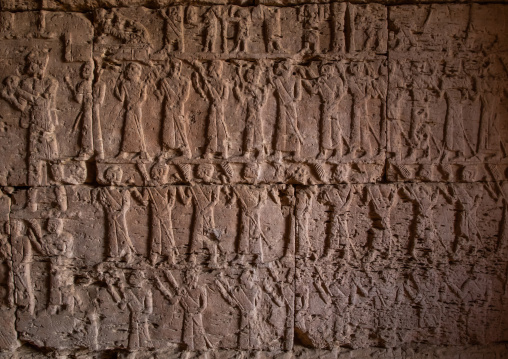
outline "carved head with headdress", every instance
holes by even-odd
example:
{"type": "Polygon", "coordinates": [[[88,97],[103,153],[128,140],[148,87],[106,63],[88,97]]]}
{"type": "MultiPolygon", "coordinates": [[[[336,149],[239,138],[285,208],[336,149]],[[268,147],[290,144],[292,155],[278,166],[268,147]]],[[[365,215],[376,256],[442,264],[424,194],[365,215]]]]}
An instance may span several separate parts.
{"type": "Polygon", "coordinates": [[[44,75],[49,59],[49,51],[45,50],[33,50],[26,56],[25,61],[25,71],[27,75],[32,76],[37,76],[41,77],[44,75]]]}

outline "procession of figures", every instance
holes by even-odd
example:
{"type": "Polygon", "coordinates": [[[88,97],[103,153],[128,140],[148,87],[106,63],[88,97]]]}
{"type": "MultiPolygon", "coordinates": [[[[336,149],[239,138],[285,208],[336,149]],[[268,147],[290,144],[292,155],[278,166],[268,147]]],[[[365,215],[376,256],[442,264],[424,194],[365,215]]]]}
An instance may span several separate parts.
{"type": "Polygon", "coordinates": [[[0,323],[0,350],[13,350],[18,340],[61,353],[84,349],[92,352],[121,351],[124,357],[141,359],[141,352],[171,348],[206,358],[214,350],[290,353],[295,343],[314,348],[402,347],[409,344],[470,345],[508,340],[508,121],[508,44],[499,25],[479,26],[493,11],[508,12],[496,5],[393,6],[390,12],[381,4],[332,3],[288,6],[178,5],[158,9],[132,8],[99,9],[91,13],[47,11],[0,12],[0,153],[0,323]]]}

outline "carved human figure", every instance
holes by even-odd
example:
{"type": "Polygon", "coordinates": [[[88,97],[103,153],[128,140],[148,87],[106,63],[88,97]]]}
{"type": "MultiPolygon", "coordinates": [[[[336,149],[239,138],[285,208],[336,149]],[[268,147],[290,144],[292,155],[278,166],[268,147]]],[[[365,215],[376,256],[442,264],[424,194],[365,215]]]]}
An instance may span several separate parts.
{"type": "Polygon", "coordinates": [[[440,96],[440,90],[433,81],[434,75],[428,68],[429,64],[425,62],[415,61],[410,64],[410,78],[406,79],[410,98],[412,104],[409,130],[407,136],[403,130],[401,133],[409,147],[407,157],[413,161],[425,159],[430,159],[431,154],[430,149],[430,145],[433,135],[428,123],[429,119],[429,106],[434,95],[440,96]]]}
{"type": "Polygon", "coordinates": [[[88,160],[93,155],[94,151],[93,118],[93,101],[94,101],[92,88],[93,70],[93,64],[88,62],[82,65],[81,70],[81,76],[82,80],[75,86],[72,83],[70,77],[66,76],[65,80],[72,94],[75,101],[79,103],[81,107],[72,127],[73,131],[80,129],[80,143],[81,147],[78,159],[88,160]]]}
{"type": "Polygon", "coordinates": [[[34,314],[35,306],[35,299],[31,271],[31,264],[33,259],[32,250],[32,246],[24,224],[22,220],[13,220],[11,222],[12,259],[13,263],[13,272],[15,291],[15,302],[18,307],[32,315],[34,314]]]}
{"type": "Polygon", "coordinates": [[[104,178],[108,185],[107,187],[99,188],[97,192],[97,201],[102,206],[105,213],[106,227],[108,243],[107,255],[110,260],[117,260],[123,258],[129,262],[136,251],[130,238],[127,224],[126,215],[130,207],[130,200],[131,194],[129,189],[120,187],[122,179],[123,173],[122,169],[115,165],[107,168],[104,174],[104,178]]]}
{"type": "Polygon", "coordinates": [[[320,7],[316,4],[306,4],[299,10],[299,14],[300,20],[303,24],[303,47],[301,51],[305,53],[308,52],[313,54],[321,52],[320,45],[320,26],[322,15],[320,11],[320,7]]]}
{"type": "Polygon", "coordinates": [[[497,156],[501,153],[500,148],[506,154],[506,145],[502,140],[500,135],[502,132],[502,117],[499,112],[503,97],[508,97],[508,88],[504,84],[503,75],[496,73],[495,68],[495,62],[488,58],[487,63],[482,72],[475,77],[475,85],[480,101],[480,117],[477,140],[476,151],[480,156],[486,157],[497,156]]]}
{"type": "Polygon", "coordinates": [[[94,150],[96,154],[97,159],[104,159],[104,151],[102,131],[101,125],[102,121],[101,111],[106,95],[106,84],[101,78],[103,73],[103,69],[101,67],[101,62],[97,60],[95,68],[96,70],[96,75],[94,79],[92,88],[93,94],[93,109],[92,114],[93,118],[92,121],[93,125],[94,141],[94,150]]]}
{"type": "Polygon", "coordinates": [[[372,287],[369,292],[369,296],[373,298],[373,306],[377,314],[377,328],[380,341],[383,346],[392,347],[400,344],[400,339],[398,338],[399,324],[399,320],[401,313],[400,306],[405,298],[404,286],[398,279],[399,274],[397,270],[392,268],[385,268],[380,273],[379,280],[374,281],[372,287]]]}
{"type": "MultiPolygon", "coordinates": [[[[218,264],[220,242],[220,232],[215,223],[215,207],[219,202],[220,198],[221,186],[217,185],[200,185],[202,186],[179,187],[180,195],[185,205],[193,204],[194,208],[193,215],[192,236],[190,246],[190,251],[191,255],[197,254],[205,245],[210,254],[210,265],[215,268],[218,264]]],[[[214,167],[210,164],[200,164],[197,170],[197,177],[205,183],[210,183],[214,173],[214,167]]]]}
{"type": "Polygon", "coordinates": [[[238,285],[232,287],[228,281],[223,276],[219,276],[215,282],[216,285],[223,297],[230,305],[237,308],[240,312],[240,319],[238,335],[238,348],[242,350],[258,350],[262,348],[262,330],[260,314],[259,312],[262,301],[262,291],[258,283],[258,274],[256,268],[247,268],[243,270],[238,281],[238,285]]]}
{"type": "Polygon", "coordinates": [[[345,52],[346,48],[345,35],[346,16],[346,12],[348,5],[347,3],[332,3],[330,4],[331,28],[331,39],[330,52],[341,53],[345,52]]]}
{"type": "Polygon", "coordinates": [[[164,110],[163,114],[162,137],[162,146],[166,157],[175,151],[186,158],[191,158],[191,150],[188,138],[188,130],[187,121],[185,117],[185,104],[189,97],[190,91],[190,80],[181,74],[182,61],[176,59],[168,64],[169,68],[168,76],[159,81],[159,90],[156,92],[163,101],[164,110]]]}
{"type": "Polygon", "coordinates": [[[487,269],[484,261],[480,261],[472,266],[465,277],[459,277],[458,282],[456,275],[452,272],[453,268],[447,268],[444,276],[444,281],[448,287],[450,292],[458,299],[460,309],[458,322],[464,324],[464,332],[468,337],[468,341],[475,342],[484,342],[487,334],[485,330],[488,326],[487,322],[488,320],[487,311],[491,303],[493,283],[491,277],[483,272],[487,269]]]}
{"type": "MultiPolygon", "coordinates": [[[[56,79],[46,73],[49,57],[48,53],[37,51],[33,51],[26,56],[25,77],[19,82],[19,87],[16,91],[19,103],[28,105],[22,111],[20,122],[22,128],[29,128],[29,138],[28,155],[29,159],[28,180],[28,185],[40,185],[46,182],[47,171],[46,167],[48,162],[58,159],[59,155],[59,151],[57,139],[55,131],[58,124],[58,119],[56,113],[55,103],[58,87],[58,83],[56,79]]],[[[52,165],[52,171],[55,171],[55,165],[52,165]]]]}
{"type": "Polygon", "coordinates": [[[341,158],[343,154],[343,130],[339,120],[339,106],[344,97],[348,93],[343,78],[338,74],[335,66],[331,64],[321,63],[319,70],[319,77],[311,82],[307,87],[313,94],[318,95],[321,101],[320,140],[319,138],[320,150],[318,155],[318,159],[327,159],[335,149],[337,158],[341,158]]]}
{"type": "Polygon", "coordinates": [[[135,358],[135,352],[140,349],[145,348],[150,348],[153,346],[149,329],[149,317],[153,311],[153,294],[145,274],[143,270],[135,269],[131,274],[129,278],[128,286],[125,291],[125,296],[126,304],[130,312],[129,334],[128,343],[128,350],[132,353],[130,357],[135,358]]]}
{"type": "Polygon", "coordinates": [[[405,287],[405,291],[417,307],[419,326],[422,330],[426,331],[426,334],[437,340],[440,340],[442,321],[442,307],[440,302],[443,300],[442,295],[445,291],[444,284],[435,268],[427,268],[422,271],[422,276],[412,272],[405,287]]]}
{"type": "Polygon", "coordinates": [[[354,245],[351,240],[349,226],[350,211],[356,192],[354,185],[349,184],[338,187],[327,187],[323,189],[318,197],[319,202],[330,207],[331,211],[329,219],[330,223],[327,236],[327,243],[325,245],[324,256],[333,256],[335,251],[339,251],[342,258],[349,262],[351,251],[357,259],[357,252],[354,245]]]}
{"type": "Polygon", "coordinates": [[[48,306],[47,307],[49,313],[53,315],[65,310],[72,314],[74,311],[75,300],[74,295],[74,276],[72,270],[72,263],[74,256],[74,237],[68,232],[64,230],[64,223],[62,219],[58,218],[49,218],[47,224],[47,232],[43,234],[39,223],[35,220],[30,220],[31,226],[29,236],[32,246],[45,257],[49,258],[50,266],[50,290],[48,306]]]}
{"type": "Polygon", "coordinates": [[[185,52],[185,44],[183,16],[183,6],[171,6],[166,9],[161,9],[159,13],[165,21],[164,34],[164,48],[161,50],[167,53],[177,52],[181,53],[185,52]]]}
{"type": "Polygon", "coordinates": [[[285,51],[282,45],[282,32],[281,27],[280,8],[273,6],[262,6],[264,19],[263,26],[263,32],[265,44],[266,52],[271,53],[278,52],[280,53],[285,51]]]}
{"type": "Polygon", "coordinates": [[[301,99],[302,91],[302,85],[301,78],[293,73],[293,66],[290,60],[276,63],[273,69],[273,74],[269,74],[269,82],[274,89],[277,103],[277,117],[275,133],[275,156],[278,161],[282,160],[283,153],[291,152],[295,161],[300,157],[301,147],[304,141],[299,129],[298,121],[297,102],[301,99]]]}
{"type": "Polygon", "coordinates": [[[114,88],[114,95],[123,103],[123,117],[122,138],[120,147],[120,151],[117,157],[125,159],[133,159],[138,156],[142,159],[148,159],[149,157],[146,146],[143,124],[142,108],[147,96],[147,83],[141,79],[142,72],[142,68],[140,64],[133,62],[128,64],[123,72],[119,77],[114,88]]]}
{"type": "Polygon", "coordinates": [[[440,190],[423,184],[414,184],[401,187],[402,192],[413,201],[415,213],[415,233],[410,236],[409,253],[414,259],[418,258],[417,252],[419,241],[424,247],[423,253],[427,253],[428,261],[432,263],[434,261],[437,249],[435,248],[438,243],[435,239],[439,240],[439,244],[444,248],[445,252],[448,252],[448,247],[444,244],[440,235],[435,226],[433,216],[435,212],[434,210],[438,203],[440,190]]]}
{"type": "Polygon", "coordinates": [[[294,210],[295,216],[294,220],[296,244],[296,255],[304,257],[308,257],[313,249],[309,234],[309,220],[310,214],[313,204],[313,200],[317,190],[312,186],[296,191],[294,210]]]}
{"type": "Polygon", "coordinates": [[[263,241],[270,249],[271,245],[263,231],[261,225],[261,219],[260,215],[263,206],[266,202],[269,189],[265,186],[237,185],[231,187],[232,196],[237,202],[240,208],[240,236],[237,249],[239,255],[255,255],[257,262],[264,263],[264,258],[263,241]]]}
{"type": "Polygon", "coordinates": [[[229,87],[223,77],[223,62],[219,60],[213,60],[208,67],[208,71],[206,71],[201,63],[193,62],[198,71],[193,74],[193,84],[200,95],[209,102],[209,107],[207,119],[206,142],[205,157],[212,157],[219,154],[223,158],[228,158],[229,140],[229,134],[225,119],[224,107],[229,95],[229,87]]]}
{"type": "Polygon", "coordinates": [[[442,92],[445,100],[447,108],[443,130],[443,146],[444,158],[448,160],[463,159],[468,150],[467,145],[471,146],[469,150],[474,150],[468,138],[464,127],[463,110],[465,103],[467,99],[465,89],[471,88],[470,79],[465,77],[461,69],[460,60],[450,60],[445,62],[443,72],[444,76],[441,84],[442,88],[442,92]]]}
{"type": "Polygon", "coordinates": [[[351,75],[348,79],[347,85],[352,97],[352,115],[350,133],[350,140],[349,144],[351,157],[361,157],[372,154],[372,145],[369,136],[370,132],[375,133],[369,120],[368,99],[368,91],[367,77],[365,71],[365,65],[360,62],[354,62],[350,64],[349,69],[351,75]]]}
{"type": "Polygon", "coordinates": [[[152,264],[156,264],[161,257],[167,258],[168,263],[174,265],[178,254],[173,231],[172,212],[174,206],[176,202],[176,187],[172,186],[163,186],[166,182],[168,171],[168,166],[162,163],[156,163],[151,170],[151,179],[153,187],[145,187],[141,194],[137,188],[133,189],[132,193],[134,197],[141,201],[144,205],[149,207],[151,232],[150,249],[150,257],[152,264]]]}
{"type": "Polygon", "coordinates": [[[180,304],[184,312],[182,336],[182,341],[186,346],[186,351],[206,350],[212,348],[212,344],[207,337],[203,322],[202,314],[207,309],[208,303],[208,295],[206,286],[199,285],[199,269],[195,268],[188,268],[184,275],[184,283],[179,285],[169,270],[165,270],[165,275],[171,286],[171,288],[166,287],[160,278],[156,277],[158,287],[166,299],[173,305],[180,304]]]}
{"type": "Polygon", "coordinates": [[[203,52],[210,52],[214,53],[218,51],[216,46],[219,35],[223,42],[222,46],[225,46],[224,41],[224,36],[222,36],[225,31],[225,21],[223,17],[223,8],[220,6],[210,6],[208,10],[203,14],[204,40],[203,52]]]}
{"type": "MultiPolygon", "coordinates": [[[[386,254],[388,258],[393,258],[392,256],[393,250],[396,250],[397,242],[393,236],[391,222],[391,218],[392,212],[396,207],[399,199],[397,186],[368,186],[367,189],[368,196],[370,199],[369,203],[371,212],[371,218],[373,218],[373,227],[382,230],[382,238],[380,239],[381,243],[388,246],[388,250],[386,254]]],[[[370,248],[370,253],[367,259],[369,262],[373,261],[378,254],[379,248],[370,248]]]]}
{"type": "Polygon", "coordinates": [[[481,232],[478,227],[478,210],[482,202],[484,193],[482,187],[477,187],[469,188],[464,185],[455,185],[450,186],[457,210],[456,215],[457,224],[455,228],[456,230],[456,239],[454,245],[454,250],[455,254],[459,255],[463,252],[468,255],[475,255],[477,250],[481,247],[483,241],[481,232]]]}
{"type": "Polygon", "coordinates": [[[250,159],[255,152],[258,159],[262,159],[267,151],[263,130],[264,118],[262,112],[267,100],[268,91],[260,82],[260,78],[263,70],[259,65],[247,69],[243,73],[241,68],[238,69],[238,79],[233,90],[234,95],[244,109],[246,114],[245,123],[245,127],[243,135],[243,154],[245,158],[250,159]]]}
{"type": "Polygon", "coordinates": [[[294,277],[296,276],[294,268],[284,269],[286,268],[273,268],[272,262],[268,265],[268,269],[271,275],[269,280],[263,281],[263,290],[268,296],[277,306],[285,309],[284,338],[283,349],[289,351],[293,349],[295,328],[303,329],[305,326],[304,311],[306,310],[305,306],[308,306],[308,289],[306,298],[298,297],[298,293],[295,293],[294,277]],[[299,326],[295,323],[295,318],[300,321],[299,326]],[[304,299],[300,303],[297,298],[304,299]],[[295,310],[301,310],[301,312],[295,312],[295,310]]]}
{"type": "Polygon", "coordinates": [[[232,16],[228,19],[232,23],[236,23],[236,31],[234,41],[234,46],[231,52],[239,52],[244,53],[248,52],[249,47],[250,35],[250,29],[252,25],[252,20],[250,10],[248,7],[231,7],[232,16]]]}

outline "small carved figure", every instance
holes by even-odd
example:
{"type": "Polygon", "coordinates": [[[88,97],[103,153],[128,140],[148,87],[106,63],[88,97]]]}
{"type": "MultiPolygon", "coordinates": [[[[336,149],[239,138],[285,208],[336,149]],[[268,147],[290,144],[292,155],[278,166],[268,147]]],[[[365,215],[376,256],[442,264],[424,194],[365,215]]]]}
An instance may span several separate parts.
{"type": "Polygon", "coordinates": [[[75,101],[81,105],[80,111],[73,124],[72,129],[75,133],[79,126],[80,130],[80,141],[81,149],[77,159],[87,160],[93,155],[94,149],[93,122],[93,92],[92,88],[93,68],[92,63],[86,63],[82,65],[81,72],[82,79],[75,87],[71,82],[70,77],[65,77],[65,80],[73,96],[75,101]]]}
{"type": "Polygon", "coordinates": [[[157,284],[159,289],[167,300],[173,305],[180,304],[184,312],[182,339],[187,351],[206,350],[214,347],[207,337],[203,322],[202,313],[207,309],[208,303],[208,296],[206,287],[199,284],[199,269],[195,268],[188,268],[184,275],[184,284],[180,286],[169,270],[165,270],[165,276],[171,285],[171,289],[167,288],[159,277],[156,277],[157,284]]]}
{"type": "Polygon", "coordinates": [[[229,140],[229,134],[225,119],[224,107],[229,95],[229,87],[223,78],[223,62],[219,60],[213,60],[209,65],[207,72],[201,63],[193,62],[198,71],[193,74],[193,84],[200,95],[209,102],[206,136],[207,143],[204,156],[211,157],[218,154],[224,158],[228,158],[229,140]]]}
{"type": "Polygon", "coordinates": [[[263,32],[265,43],[267,53],[272,53],[277,52],[281,53],[285,52],[285,51],[282,45],[282,32],[281,27],[280,8],[273,6],[262,6],[264,18],[263,27],[263,32]]]}
{"type": "Polygon", "coordinates": [[[243,74],[242,69],[238,69],[238,80],[235,85],[233,91],[240,104],[245,110],[246,114],[243,144],[243,156],[250,159],[253,153],[256,152],[257,158],[261,160],[266,153],[266,146],[263,131],[264,117],[262,113],[263,108],[266,103],[268,92],[260,82],[260,78],[263,71],[259,65],[252,68],[247,68],[243,74]]]}
{"type": "Polygon", "coordinates": [[[308,4],[299,9],[299,17],[301,22],[303,22],[303,47],[301,51],[304,53],[308,53],[315,54],[321,52],[320,45],[320,24],[322,20],[321,8],[316,4],[308,4]]]}
{"type": "Polygon", "coordinates": [[[104,178],[110,186],[98,189],[97,196],[98,203],[101,204],[105,213],[108,244],[108,257],[112,260],[117,260],[124,257],[128,262],[132,259],[132,255],[136,253],[135,249],[130,238],[127,224],[126,215],[130,207],[130,191],[119,186],[121,183],[123,172],[119,166],[114,165],[105,170],[104,178]]]}
{"type": "Polygon", "coordinates": [[[163,187],[166,181],[168,169],[166,164],[158,163],[151,168],[151,177],[152,183],[156,187],[145,187],[142,195],[136,188],[132,190],[132,194],[146,206],[150,208],[151,241],[150,246],[150,257],[152,264],[156,264],[161,256],[167,257],[167,261],[171,264],[175,264],[178,253],[173,232],[172,211],[176,201],[176,186],[163,187]]]}
{"type": "Polygon", "coordinates": [[[165,27],[164,48],[161,50],[167,53],[177,52],[181,53],[185,52],[185,39],[184,35],[183,14],[183,6],[171,6],[166,9],[161,9],[160,14],[165,20],[165,27]]]}
{"type": "Polygon", "coordinates": [[[185,116],[185,102],[188,100],[190,91],[190,81],[181,74],[182,61],[174,59],[172,63],[168,64],[169,68],[168,76],[160,80],[159,85],[160,90],[156,92],[163,101],[164,105],[163,123],[162,130],[162,143],[163,151],[168,154],[172,151],[177,151],[186,158],[191,158],[191,150],[188,139],[188,128],[185,116]]]}
{"type": "Polygon", "coordinates": [[[15,301],[16,305],[29,313],[30,315],[34,315],[35,305],[35,299],[31,271],[31,264],[33,259],[32,250],[32,245],[29,237],[26,231],[26,227],[22,220],[11,220],[12,262],[13,260],[13,271],[15,291],[15,301]]]}
{"type": "Polygon", "coordinates": [[[129,331],[128,348],[131,353],[130,357],[135,358],[136,351],[143,348],[152,348],[153,346],[151,339],[148,320],[153,311],[153,295],[143,270],[135,269],[131,274],[129,278],[129,287],[126,288],[125,293],[126,304],[130,312],[130,320],[129,331]]]}
{"type": "Polygon", "coordinates": [[[354,185],[349,184],[337,188],[333,187],[325,188],[320,194],[318,200],[323,204],[330,206],[331,210],[330,217],[330,226],[328,230],[328,235],[324,256],[332,256],[337,249],[341,253],[341,257],[348,261],[350,260],[350,251],[358,260],[358,254],[354,244],[352,242],[350,235],[349,225],[350,209],[357,192],[354,185]]]}
{"type": "MultiPolygon", "coordinates": [[[[210,265],[217,268],[219,254],[221,231],[215,224],[215,206],[219,203],[221,186],[215,185],[203,185],[201,186],[192,186],[185,188],[179,186],[180,195],[185,205],[189,205],[192,203],[194,207],[192,237],[190,245],[190,253],[194,255],[198,253],[205,244],[210,254],[210,265]]],[[[198,166],[197,177],[207,183],[211,182],[214,171],[214,166],[209,164],[202,164],[198,166]]]]}
{"type": "Polygon", "coordinates": [[[336,150],[336,157],[341,158],[343,154],[344,135],[343,130],[339,121],[339,106],[347,91],[343,78],[338,74],[334,65],[325,63],[320,65],[320,76],[316,79],[306,86],[313,94],[319,95],[321,102],[320,143],[320,151],[317,159],[328,159],[331,151],[336,150]]]}
{"type": "Polygon", "coordinates": [[[302,135],[299,129],[298,120],[297,102],[301,99],[302,91],[302,85],[301,78],[293,73],[293,66],[290,60],[276,63],[273,69],[273,74],[269,74],[269,83],[274,87],[277,104],[277,118],[275,134],[275,156],[277,160],[281,161],[284,152],[290,152],[295,160],[299,159],[302,146],[304,142],[302,135]]]}
{"type": "Polygon", "coordinates": [[[124,71],[119,77],[114,89],[115,96],[123,103],[123,118],[122,139],[119,153],[117,157],[126,159],[130,156],[132,160],[136,155],[143,159],[150,159],[147,151],[143,126],[142,112],[142,108],[147,96],[147,83],[141,80],[142,70],[141,65],[133,62],[128,64],[124,71]]]}
{"type": "Polygon", "coordinates": [[[296,248],[296,255],[304,257],[308,257],[313,250],[311,241],[309,235],[309,219],[313,204],[313,199],[316,193],[316,188],[312,186],[297,191],[295,199],[295,226],[296,248]]]}
{"type": "Polygon", "coordinates": [[[231,52],[239,52],[244,53],[248,52],[249,46],[250,29],[252,24],[251,14],[249,8],[245,7],[232,7],[231,10],[232,15],[229,20],[229,21],[237,24],[236,29],[236,35],[234,39],[234,46],[231,52]]]}
{"type": "Polygon", "coordinates": [[[72,270],[72,261],[74,257],[74,237],[68,232],[64,231],[64,223],[62,219],[58,218],[49,218],[47,225],[47,233],[43,235],[42,230],[39,224],[36,220],[30,220],[31,226],[29,233],[29,237],[32,245],[37,251],[50,260],[50,288],[49,300],[47,308],[50,314],[55,314],[65,310],[72,314],[74,313],[75,298],[74,297],[74,276],[72,270]]]}
{"type": "Polygon", "coordinates": [[[263,341],[261,337],[263,333],[261,320],[259,311],[262,300],[262,291],[258,283],[258,276],[256,268],[245,268],[240,276],[238,286],[232,287],[223,275],[216,278],[215,283],[223,297],[230,305],[237,308],[240,312],[240,323],[238,341],[238,348],[242,350],[257,350],[262,349],[261,345],[263,341]]]}

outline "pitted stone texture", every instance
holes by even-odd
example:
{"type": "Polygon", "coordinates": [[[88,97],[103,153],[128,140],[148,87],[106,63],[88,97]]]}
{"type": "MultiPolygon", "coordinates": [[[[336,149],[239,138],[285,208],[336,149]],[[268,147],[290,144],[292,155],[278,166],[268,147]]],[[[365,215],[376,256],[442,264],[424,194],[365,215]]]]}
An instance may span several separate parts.
{"type": "Polygon", "coordinates": [[[390,13],[390,52],[389,59],[390,77],[388,103],[388,146],[389,158],[388,179],[398,181],[417,180],[426,181],[471,182],[485,180],[505,180],[508,162],[506,150],[507,132],[506,126],[507,110],[504,100],[508,86],[508,75],[505,64],[508,42],[503,30],[493,18],[507,17],[506,6],[454,5],[433,6],[394,6],[390,13]],[[450,17],[448,11],[453,11],[454,16],[450,17]]]}
{"type": "Polygon", "coordinates": [[[132,352],[152,348],[164,348],[170,343],[185,345],[190,351],[226,348],[248,350],[291,350],[293,342],[294,250],[286,228],[292,223],[289,195],[284,186],[272,187],[202,185],[189,187],[100,187],[70,186],[34,188],[15,192],[11,217],[14,252],[13,262],[17,313],[17,329],[22,340],[41,347],[74,351],[81,347],[90,350],[126,350],[132,352]],[[54,330],[44,330],[50,324],[54,330]]]}
{"type": "Polygon", "coordinates": [[[92,61],[92,26],[86,16],[81,14],[50,12],[0,12],[2,27],[0,38],[2,52],[2,62],[1,71],[2,85],[0,105],[2,116],[2,135],[0,139],[0,147],[4,155],[0,171],[0,184],[20,186],[25,185],[35,186],[56,183],[83,183],[87,178],[86,167],[83,161],[93,153],[92,92],[93,67],[92,61]]]}

